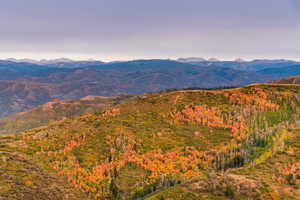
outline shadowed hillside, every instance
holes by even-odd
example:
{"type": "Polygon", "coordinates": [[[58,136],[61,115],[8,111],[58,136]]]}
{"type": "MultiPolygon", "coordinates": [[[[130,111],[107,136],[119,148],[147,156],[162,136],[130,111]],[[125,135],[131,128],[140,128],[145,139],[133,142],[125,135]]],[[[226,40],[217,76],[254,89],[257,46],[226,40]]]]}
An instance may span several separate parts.
{"type": "Polygon", "coordinates": [[[51,121],[61,120],[65,118],[71,117],[82,114],[92,113],[100,110],[101,109],[110,107],[118,104],[126,100],[133,99],[135,96],[125,95],[113,97],[88,96],[80,99],[68,101],[61,101],[57,99],[53,101],[24,112],[20,113],[4,118],[0,118],[0,134],[12,134],[21,132],[28,129],[41,126],[46,124],[51,121]]]}
{"type": "Polygon", "coordinates": [[[58,94],[62,95],[62,92],[57,93],[57,88],[53,85],[28,81],[0,81],[0,117],[8,116],[13,113],[20,112],[27,110],[50,101],[58,94]]]}
{"type": "MultiPolygon", "coordinates": [[[[172,199],[176,200],[199,199],[300,199],[299,189],[300,185],[298,144],[299,130],[300,86],[268,84],[261,85],[257,84],[240,88],[220,90],[182,90],[149,94],[98,112],[51,123],[46,126],[30,130],[18,135],[7,136],[1,138],[0,152],[4,155],[11,154],[25,159],[40,167],[44,174],[55,174],[56,179],[65,178],[69,183],[57,182],[58,189],[65,184],[94,199],[146,199],[151,200],[172,199]]],[[[35,198],[39,198],[32,188],[39,185],[39,180],[47,180],[45,176],[35,179],[36,172],[29,173],[25,176],[10,168],[10,163],[16,161],[4,158],[0,162],[2,170],[9,172],[9,176],[1,176],[0,197],[13,198],[13,194],[23,194],[26,190],[35,198]]],[[[58,196],[44,199],[69,199],[58,196]]],[[[39,188],[43,194],[45,188],[39,188]]]]}
{"type": "Polygon", "coordinates": [[[300,84],[300,75],[295,75],[297,76],[292,76],[284,78],[278,81],[275,81],[275,83],[286,84],[300,84]]]}
{"type": "Polygon", "coordinates": [[[293,66],[289,66],[278,68],[269,68],[259,71],[258,73],[262,75],[271,75],[279,78],[283,78],[288,76],[292,76],[300,74],[300,65],[291,65],[293,66]]]}

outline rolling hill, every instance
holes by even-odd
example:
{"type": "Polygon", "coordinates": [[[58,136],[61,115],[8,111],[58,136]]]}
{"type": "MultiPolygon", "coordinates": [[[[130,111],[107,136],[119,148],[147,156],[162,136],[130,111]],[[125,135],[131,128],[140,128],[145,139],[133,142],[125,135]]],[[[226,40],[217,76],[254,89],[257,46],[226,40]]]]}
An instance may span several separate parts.
{"type": "Polygon", "coordinates": [[[51,121],[57,121],[61,120],[65,118],[73,117],[77,115],[92,113],[100,110],[106,108],[116,105],[124,101],[135,98],[135,96],[125,95],[120,96],[112,97],[89,96],[79,99],[67,101],[61,101],[58,99],[47,103],[29,110],[19,113],[13,115],[5,118],[0,118],[0,135],[9,134],[13,134],[17,133],[33,128],[45,125],[51,121]]]}
{"type": "Polygon", "coordinates": [[[29,81],[18,81],[12,80],[14,81],[0,81],[0,117],[7,116],[11,114],[24,111],[45,103],[50,101],[56,98],[55,94],[63,94],[58,92],[57,87],[47,84],[29,81]]]}
{"type": "Polygon", "coordinates": [[[299,133],[300,87],[296,85],[266,84],[255,84],[245,87],[220,90],[179,90],[147,94],[95,113],[74,117],[51,123],[46,126],[28,130],[21,134],[0,137],[0,170],[5,173],[0,173],[0,199],[35,199],[132,199],[158,200],[165,199],[175,200],[212,199],[228,200],[233,199],[285,199],[300,199],[300,158],[299,133]]]}

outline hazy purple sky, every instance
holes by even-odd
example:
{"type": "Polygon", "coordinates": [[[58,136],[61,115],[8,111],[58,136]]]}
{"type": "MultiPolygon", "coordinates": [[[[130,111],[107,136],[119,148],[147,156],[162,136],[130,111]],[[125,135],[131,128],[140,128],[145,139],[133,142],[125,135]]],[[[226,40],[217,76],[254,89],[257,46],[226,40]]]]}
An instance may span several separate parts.
{"type": "Polygon", "coordinates": [[[190,56],[209,57],[215,57],[226,59],[233,59],[239,57],[248,59],[255,58],[284,58],[300,60],[300,0],[2,0],[0,10],[0,58],[14,57],[21,58],[45,58],[68,57],[75,59],[81,59],[92,58],[104,60],[120,60],[142,58],[173,58],[190,56]]]}

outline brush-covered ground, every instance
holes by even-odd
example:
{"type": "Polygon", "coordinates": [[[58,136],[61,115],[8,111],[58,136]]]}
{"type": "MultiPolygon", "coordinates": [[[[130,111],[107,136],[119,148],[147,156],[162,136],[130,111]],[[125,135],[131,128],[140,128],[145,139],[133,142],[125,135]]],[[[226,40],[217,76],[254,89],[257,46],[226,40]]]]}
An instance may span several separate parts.
{"type": "Polygon", "coordinates": [[[158,200],[166,199],[183,200],[209,199],[214,200],[237,199],[300,199],[300,126],[298,122],[300,109],[300,86],[263,84],[232,89],[218,90],[180,90],[148,94],[93,114],[84,115],[50,123],[46,126],[28,130],[21,134],[7,136],[0,138],[0,199],[135,199],[158,200]]]}

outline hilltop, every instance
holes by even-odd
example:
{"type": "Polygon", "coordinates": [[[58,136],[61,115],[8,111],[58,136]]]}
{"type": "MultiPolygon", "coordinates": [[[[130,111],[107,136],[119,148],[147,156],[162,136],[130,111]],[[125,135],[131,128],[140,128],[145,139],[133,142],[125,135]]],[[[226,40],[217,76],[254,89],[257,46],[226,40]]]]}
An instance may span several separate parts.
{"type": "Polygon", "coordinates": [[[256,84],[239,88],[219,90],[179,90],[149,94],[94,113],[52,122],[46,126],[28,130],[21,134],[1,137],[0,153],[2,157],[0,168],[3,172],[0,176],[0,198],[9,199],[27,199],[23,196],[31,194],[31,199],[144,199],[151,200],[172,199],[176,200],[205,199],[299,199],[300,176],[299,169],[300,158],[299,133],[300,87],[296,85],[256,84]],[[66,191],[58,194],[64,187],[66,191]]]}

